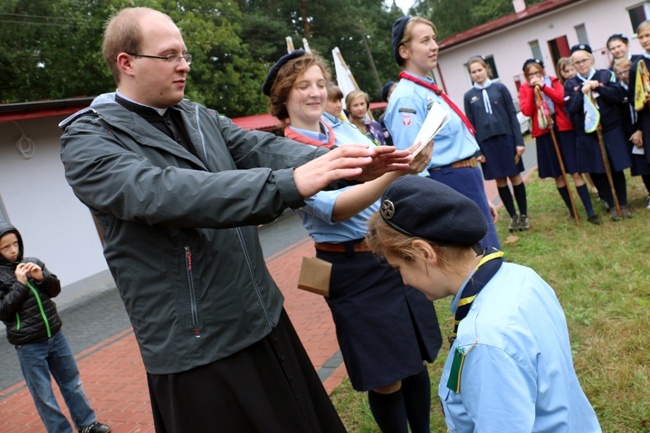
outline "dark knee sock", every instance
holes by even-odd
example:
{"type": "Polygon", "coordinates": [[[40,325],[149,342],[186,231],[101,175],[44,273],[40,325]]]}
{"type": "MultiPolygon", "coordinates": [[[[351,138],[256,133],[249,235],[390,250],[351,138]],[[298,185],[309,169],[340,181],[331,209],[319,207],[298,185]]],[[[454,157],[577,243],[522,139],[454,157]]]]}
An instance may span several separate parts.
{"type": "Polygon", "coordinates": [[[574,216],[571,204],[568,188],[565,186],[563,187],[558,187],[557,189],[563,200],[564,200],[565,204],[569,210],[571,216],[574,216]]]}
{"type": "Polygon", "coordinates": [[[642,175],[642,180],[644,184],[649,195],[650,195],[650,175],[642,175]]]}
{"type": "Polygon", "coordinates": [[[402,392],[405,404],[408,421],[412,433],[430,433],[431,388],[431,384],[429,376],[428,370],[425,366],[421,372],[402,380],[402,392]]]}
{"type": "Polygon", "coordinates": [[[515,199],[521,215],[527,215],[527,201],[525,184],[523,182],[517,186],[513,185],[513,190],[515,199]]]}
{"type": "Polygon", "coordinates": [[[498,187],[498,193],[501,199],[504,206],[511,217],[513,217],[517,215],[515,208],[513,199],[510,190],[507,185],[503,187],[498,187]]]}
{"type": "Polygon", "coordinates": [[[606,173],[592,173],[591,176],[599,191],[599,195],[607,204],[610,208],[614,205],[613,196],[606,173]]]}
{"type": "Polygon", "coordinates": [[[588,216],[594,215],[594,212],[588,188],[586,184],[579,187],[576,187],[578,194],[586,210],[588,216]]]}
{"type": "Polygon", "coordinates": [[[392,394],[381,394],[374,391],[368,391],[368,397],[369,405],[374,418],[382,433],[408,433],[407,418],[402,389],[392,394]]]}
{"type": "Polygon", "coordinates": [[[627,206],[627,198],[626,181],[624,172],[622,170],[617,172],[613,172],[612,175],[614,187],[620,206],[627,206]]]}

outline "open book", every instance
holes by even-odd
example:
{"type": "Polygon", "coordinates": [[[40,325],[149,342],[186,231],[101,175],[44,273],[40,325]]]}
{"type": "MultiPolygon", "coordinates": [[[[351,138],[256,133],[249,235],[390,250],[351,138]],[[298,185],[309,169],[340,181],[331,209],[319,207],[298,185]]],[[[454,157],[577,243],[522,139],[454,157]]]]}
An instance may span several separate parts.
{"type": "Polygon", "coordinates": [[[421,142],[420,146],[413,152],[411,156],[414,157],[423,149],[444,126],[450,120],[450,115],[448,111],[439,104],[433,103],[413,143],[421,142]]]}

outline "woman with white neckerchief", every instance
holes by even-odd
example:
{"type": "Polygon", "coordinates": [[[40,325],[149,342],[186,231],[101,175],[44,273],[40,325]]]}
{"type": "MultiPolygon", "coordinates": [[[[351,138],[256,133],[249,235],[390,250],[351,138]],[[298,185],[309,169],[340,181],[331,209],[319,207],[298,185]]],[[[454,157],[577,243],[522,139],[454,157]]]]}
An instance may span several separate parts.
{"type": "Polygon", "coordinates": [[[467,63],[468,71],[474,83],[473,87],[464,95],[464,112],[476,131],[476,138],[482,154],[476,158],[482,165],[483,176],[485,180],[496,180],[499,195],[511,219],[509,231],[527,230],[529,226],[525,185],[520,173],[525,169],[521,158],[525,148],[512,98],[505,85],[490,80],[491,70],[483,56],[472,56],[467,63]],[[508,178],[513,187],[514,201],[508,186],[508,178]],[[514,202],[515,200],[520,211],[518,216],[514,202]]]}
{"type": "Polygon", "coordinates": [[[627,95],[623,88],[617,83],[615,75],[612,71],[603,69],[595,70],[591,47],[585,44],[572,46],[571,59],[577,71],[577,75],[564,83],[566,104],[577,136],[576,143],[580,171],[589,172],[597,187],[600,195],[608,205],[610,220],[617,221],[621,218],[632,218],[628,207],[625,175],[623,170],[631,166],[631,157],[618,109],[619,105],[625,101],[627,95]],[[588,131],[585,127],[585,97],[590,98],[594,107],[598,110],[600,117],[598,131],[588,131]],[[619,217],[615,204],[616,197],[621,213],[619,217]],[[605,146],[605,156],[601,150],[601,140],[605,146]],[[610,187],[610,180],[607,172],[609,168],[613,188],[610,187]],[[609,166],[604,165],[606,159],[609,166]]]}

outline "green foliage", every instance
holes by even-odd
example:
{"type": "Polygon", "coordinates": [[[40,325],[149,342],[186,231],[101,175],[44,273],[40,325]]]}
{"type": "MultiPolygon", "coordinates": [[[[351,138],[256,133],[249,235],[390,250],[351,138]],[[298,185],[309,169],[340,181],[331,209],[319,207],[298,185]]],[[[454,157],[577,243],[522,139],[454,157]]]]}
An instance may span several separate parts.
{"type": "MultiPolygon", "coordinates": [[[[438,38],[440,40],[496,19],[500,17],[514,12],[512,0],[420,0],[414,5],[413,12],[417,14],[428,18],[436,25],[438,38]]],[[[526,5],[530,6],[534,4],[539,3],[544,0],[526,0],[526,5]]]]}
{"type": "MultiPolygon", "coordinates": [[[[302,39],[306,38],[311,49],[322,54],[326,61],[333,63],[331,49],[338,47],[361,89],[369,93],[372,100],[378,100],[383,82],[396,79],[399,70],[393,58],[390,36],[393,21],[402,14],[401,10],[386,6],[383,0],[165,0],[4,0],[0,5],[0,37],[4,48],[0,53],[0,103],[6,103],[96,95],[114,90],[115,85],[101,56],[102,33],[105,22],[113,13],[127,6],[148,6],[169,14],[182,30],[188,50],[194,57],[188,80],[187,96],[233,117],[267,112],[267,101],[259,89],[271,65],[286,52],[285,37],[291,36],[296,48],[302,47],[302,39]]],[[[442,35],[464,30],[469,26],[512,11],[510,0],[425,0],[418,3],[415,11],[434,19],[442,35]]]]}

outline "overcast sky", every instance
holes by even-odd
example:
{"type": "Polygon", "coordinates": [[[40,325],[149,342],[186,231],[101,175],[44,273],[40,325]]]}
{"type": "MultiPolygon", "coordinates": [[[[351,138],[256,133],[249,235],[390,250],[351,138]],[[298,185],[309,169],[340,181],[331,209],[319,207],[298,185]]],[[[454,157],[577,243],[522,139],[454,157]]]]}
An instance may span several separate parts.
{"type": "MultiPolygon", "coordinates": [[[[395,2],[399,8],[400,7],[406,14],[408,12],[409,8],[413,5],[414,1],[415,0],[396,0],[395,2]]],[[[385,0],[385,1],[388,5],[392,4],[392,0],[385,0]]]]}

